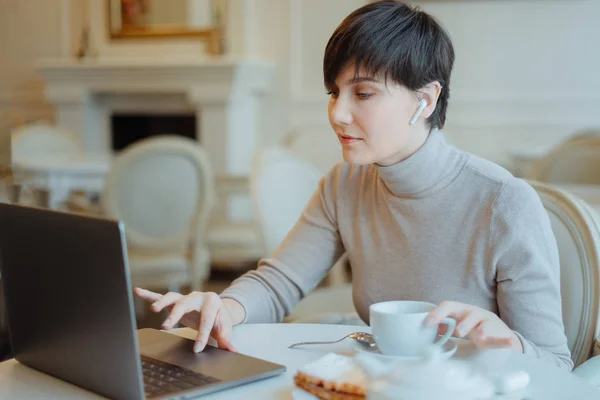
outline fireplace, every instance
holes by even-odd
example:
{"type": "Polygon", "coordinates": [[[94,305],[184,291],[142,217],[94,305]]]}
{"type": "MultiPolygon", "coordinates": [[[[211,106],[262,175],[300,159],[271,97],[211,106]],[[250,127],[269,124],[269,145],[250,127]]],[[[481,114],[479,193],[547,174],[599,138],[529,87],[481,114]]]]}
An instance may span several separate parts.
{"type": "Polygon", "coordinates": [[[188,114],[128,113],[114,112],[111,117],[111,136],[112,150],[116,152],[120,151],[139,140],[160,135],[176,135],[199,140],[199,136],[196,130],[196,115],[193,113],[188,114]]]}
{"type": "Polygon", "coordinates": [[[56,109],[57,124],[77,134],[85,151],[92,153],[114,153],[144,137],[166,132],[196,137],[208,154],[220,204],[211,214],[211,220],[216,223],[209,228],[208,236],[215,236],[210,255],[233,257],[229,248],[234,248],[241,259],[249,259],[255,255],[254,241],[260,241],[260,236],[253,221],[252,207],[248,194],[248,182],[253,156],[261,140],[261,99],[271,88],[275,70],[273,63],[256,60],[246,60],[228,57],[206,59],[201,57],[105,58],[100,57],[92,62],[79,62],[71,60],[45,60],[38,62],[39,70],[45,80],[45,93],[48,100],[56,109]]]}

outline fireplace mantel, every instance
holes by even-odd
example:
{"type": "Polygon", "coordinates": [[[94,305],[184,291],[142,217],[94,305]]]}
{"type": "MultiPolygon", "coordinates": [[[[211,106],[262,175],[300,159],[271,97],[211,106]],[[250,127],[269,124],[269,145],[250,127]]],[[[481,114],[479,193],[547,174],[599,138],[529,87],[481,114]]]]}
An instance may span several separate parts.
{"type": "Polygon", "coordinates": [[[80,96],[96,93],[125,93],[166,92],[181,91],[189,94],[191,100],[202,102],[229,102],[233,96],[259,96],[267,92],[270,88],[274,71],[273,65],[267,62],[243,60],[225,59],[216,60],[199,58],[170,58],[166,60],[142,58],[123,59],[119,58],[85,62],[78,62],[70,60],[45,60],[39,63],[39,70],[46,81],[46,93],[49,100],[57,102],[75,100],[80,96]]]}
{"type": "MultiPolygon", "coordinates": [[[[260,98],[269,92],[272,85],[275,69],[273,64],[259,60],[192,58],[162,58],[158,54],[156,58],[108,58],[79,62],[72,60],[43,60],[38,63],[38,69],[45,81],[45,92],[47,100],[56,108],[57,124],[72,131],[80,140],[85,150],[94,153],[112,152],[110,115],[115,112],[194,112],[197,117],[197,130],[201,143],[207,150],[211,158],[218,193],[231,193],[231,181],[243,182],[250,172],[252,158],[260,141],[260,98]]],[[[224,195],[222,219],[226,226],[246,223],[253,217],[247,193],[224,195]]]]}
{"type": "Polygon", "coordinates": [[[182,108],[196,110],[198,114],[198,131],[203,139],[202,143],[214,157],[213,161],[216,175],[235,176],[246,176],[259,138],[259,98],[270,90],[274,73],[274,66],[266,62],[245,60],[188,58],[157,60],[133,59],[107,59],[82,63],[66,60],[45,60],[38,65],[46,84],[46,98],[55,106],[59,124],[71,130],[80,138],[85,149],[91,152],[110,152],[109,112],[118,111],[161,111],[182,108]]]}

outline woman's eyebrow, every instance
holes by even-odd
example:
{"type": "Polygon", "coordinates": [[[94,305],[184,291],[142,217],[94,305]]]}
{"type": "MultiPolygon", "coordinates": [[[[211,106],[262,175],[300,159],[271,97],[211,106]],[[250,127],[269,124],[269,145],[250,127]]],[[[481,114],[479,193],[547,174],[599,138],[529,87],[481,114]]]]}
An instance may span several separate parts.
{"type": "Polygon", "coordinates": [[[375,78],[371,77],[356,77],[351,79],[346,83],[350,84],[354,84],[366,81],[371,82],[379,83],[379,80],[375,78]]]}

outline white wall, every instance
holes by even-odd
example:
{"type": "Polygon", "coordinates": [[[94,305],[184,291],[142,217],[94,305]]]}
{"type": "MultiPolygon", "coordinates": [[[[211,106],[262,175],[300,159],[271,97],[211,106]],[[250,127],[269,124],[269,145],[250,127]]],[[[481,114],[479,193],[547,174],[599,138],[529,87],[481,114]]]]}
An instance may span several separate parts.
{"type": "Polygon", "coordinates": [[[512,148],[533,144],[553,144],[578,129],[594,126],[600,127],[600,72],[600,25],[597,21],[600,16],[600,1],[594,0],[545,1],[537,0],[493,1],[416,2],[440,19],[452,36],[456,47],[457,57],[452,86],[452,97],[447,130],[452,139],[463,148],[501,162],[507,162],[507,152],[512,148]]]}
{"type": "MultiPolygon", "coordinates": [[[[71,58],[76,52],[80,41],[82,25],[90,24],[91,29],[91,49],[101,57],[122,56],[132,57],[145,56],[154,57],[174,54],[203,55],[203,45],[198,39],[186,39],[167,41],[143,40],[110,42],[107,35],[107,26],[105,0],[0,0],[0,164],[9,162],[8,156],[9,142],[8,133],[9,129],[25,121],[39,119],[53,119],[54,111],[44,100],[44,83],[34,66],[39,59],[71,58]]],[[[229,48],[237,53],[242,46],[239,42],[244,35],[236,33],[240,25],[241,15],[244,11],[243,0],[228,0],[232,3],[230,19],[233,27],[229,48]]]]}
{"type": "Polygon", "coordinates": [[[277,62],[279,67],[275,92],[265,105],[263,116],[265,123],[265,133],[263,143],[268,144],[280,141],[284,136],[294,132],[306,135],[301,147],[305,155],[323,167],[340,158],[340,148],[328,124],[327,113],[328,98],[323,85],[322,74],[322,62],[323,52],[330,35],[345,16],[356,8],[367,3],[363,0],[254,0],[256,11],[256,22],[252,28],[256,45],[248,50],[250,54],[269,58],[277,62]],[[317,141],[318,145],[308,143],[313,139],[317,141]]]}
{"type": "Polygon", "coordinates": [[[0,163],[7,163],[9,145],[8,130],[23,121],[34,119],[52,117],[52,110],[43,100],[43,82],[33,66],[39,57],[58,57],[69,52],[70,40],[63,40],[70,35],[62,29],[69,24],[62,24],[69,15],[63,13],[60,0],[5,0],[0,2],[0,163]]]}
{"type": "MultiPolygon", "coordinates": [[[[454,41],[457,57],[451,88],[452,92],[446,132],[452,141],[462,148],[504,164],[508,163],[510,149],[534,145],[551,145],[580,128],[600,125],[600,53],[597,49],[600,42],[600,0],[571,0],[567,1],[545,0],[480,0],[458,1],[414,1],[437,17],[449,31],[454,41]]],[[[321,137],[332,136],[326,117],[326,100],[322,83],[321,62],[325,43],[337,24],[352,10],[366,2],[357,0],[254,0],[259,14],[255,26],[258,46],[253,49],[255,53],[276,59],[282,66],[279,92],[280,100],[273,102],[265,113],[270,119],[265,141],[271,143],[290,130],[301,130],[321,137]]]]}
{"type": "MultiPolygon", "coordinates": [[[[460,1],[414,1],[439,18],[452,35],[457,53],[457,59],[451,87],[452,94],[446,131],[450,139],[462,148],[506,164],[511,148],[534,144],[552,144],[580,128],[600,125],[600,53],[597,49],[600,42],[600,0],[478,0],[460,1]]],[[[343,17],[367,1],[363,0],[230,0],[228,41],[230,50],[237,55],[266,58],[278,63],[277,81],[272,93],[263,106],[263,145],[275,142],[291,131],[307,132],[327,142],[329,146],[315,146],[314,157],[339,157],[339,151],[327,122],[326,109],[327,100],[322,83],[321,62],[326,41],[343,17]]],[[[52,112],[43,104],[41,82],[33,64],[39,58],[67,56],[73,53],[85,13],[83,0],[2,0],[0,4],[0,121],[5,124],[18,113],[48,115],[52,112]]],[[[105,34],[106,24],[103,1],[90,1],[94,46],[101,57],[148,57],[203,54],[203,45],[196,40],[110,42],[105,34]]]]}

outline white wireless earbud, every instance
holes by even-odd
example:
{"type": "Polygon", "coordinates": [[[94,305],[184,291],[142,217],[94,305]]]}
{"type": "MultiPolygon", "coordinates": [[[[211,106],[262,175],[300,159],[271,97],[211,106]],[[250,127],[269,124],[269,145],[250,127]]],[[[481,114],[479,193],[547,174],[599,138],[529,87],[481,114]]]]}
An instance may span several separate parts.
{"type": "Polygon", "coordinates": [[[414,125],[422,113],[423,111],[428,105],[427,101],[425,99],[421,99],[419,103],[419,106],[413,117],[409,123],[410,125],[414,125]]]}

